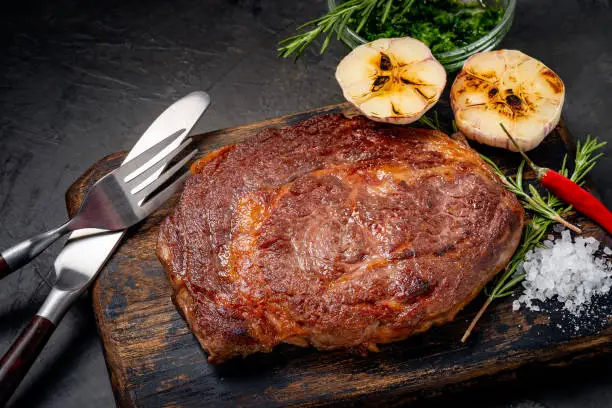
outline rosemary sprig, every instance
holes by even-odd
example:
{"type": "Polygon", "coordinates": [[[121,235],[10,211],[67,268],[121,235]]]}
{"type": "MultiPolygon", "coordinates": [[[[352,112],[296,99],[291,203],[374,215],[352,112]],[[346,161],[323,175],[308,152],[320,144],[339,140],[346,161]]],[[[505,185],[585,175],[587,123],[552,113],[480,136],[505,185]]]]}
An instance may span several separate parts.
{"type": "MultiPolygon", "coordinates": [[[[532,184],[528,184],[528,192],[524,190],[523,179],[524,168],[526,163],[522,161],[517,170],[515,177],[506,177],[504,173],[499,169],[495,163],[485,156],[481,156],[494,170],[509,191],[513,192],[522,203],[525,209],[532,211],[541,216],[548,219],[562,224],[578,233],[582,233],[580,229],[562,218],[555,208],[548,202],[550,197],[555,197],[550,194],[544,199],[532,184]]],[[[564,163],[568,160],[565,156],[564,163]]]]}
{"type": "MultiPolygon", "coordinates": [[[[525,226],[519,246],[503,272],[494,282],[492,289],[485,289],[488,298],[471,323],[460,341],[465,342],[478,321],[493,300],[511,295],[518,284],[524,280],[526,274],[517,274],[517,269],[524,259],[525,255],[536,246],[540,245],[550,226],[558,221],[553,213],[561,219],[563,215],[567,214],[572,208],[550,193],[543,198],[533,186],[529,184],[529,194],[523,189],[523,173],[525,162],[521,162],[514,178],[506,176],[490,159],[482,156],[484,160],[488,162],[509,190],[515,193],[526,209],[535,213],[525,226]]],[[[585,178],[595,165],[598,159],[602,157],[603,153],[594,154],[607,144],[588,135],[584,144],[577,143],[574,169],[569,178],[580,185],[584,184],[585,178]]],[[[567,161],[569,157],[565,154],[559,173],[568,177],[567,161]]]]}
{"type": "Polygon", "coordinates": [[[394,19],[394,22],[398,20],[401,16],[405,15],[409,12],[411,7],[415,0],[407,0],[405,5],[401,12],[396,15],[394,19]]]}
{"type": "Polygon", "coordinates": [[[418,121],[420,123],[433,129],[443,131],[441,132],[447,133],[440,123],[437,111],[433,111],[433,119],[431,118],[427,115],[423,115],[418,121]]]}
{"type": "Polygon", "coordinates": [[[358,33],[365,25],[370,16],[375,9],[380,7],[384,7],[382,19],[383,24],[387,18],[392,5],[395,0],[349,0],[344,2],[326,14],[320,17],[306,23],[297,28],[297,31],[304,31],[296,35],[287,38],[279,42],[278,54],[282,57],[288,57],[295,54],[295,58],[299,57],[306,48],[318,37],[323,34],[325,37],[320,50],[321,55],[326,50],[333,36],[336,31],[338,39],[353,16],[359,23],[355,31],[358,33]]]}

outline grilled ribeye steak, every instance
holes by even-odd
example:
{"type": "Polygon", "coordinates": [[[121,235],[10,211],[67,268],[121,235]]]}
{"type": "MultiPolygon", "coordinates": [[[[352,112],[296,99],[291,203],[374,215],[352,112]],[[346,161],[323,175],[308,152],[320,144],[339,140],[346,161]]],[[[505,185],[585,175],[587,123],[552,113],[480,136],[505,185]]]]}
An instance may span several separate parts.
{"type": "Polygon", "coordinates": [[[175,212],[165,220],[161,229],[157,252],[175,290],[174,300],[213,364],[237,356],[270,350],[281,342],[303,346],[312,345],[320,349],[353,348],[376,350],[376,344],[397,341],[452,319],[510,259],[518,244],[523,226],[523,209],[513,194],[508,192],[489,166],[473,150],[438,131],[398,127],[371,122],[362,117],[347,119],[337,114],[312,118],[290,128],[266,130],[240,144],[223,147],[195,163],[175,212]]]}

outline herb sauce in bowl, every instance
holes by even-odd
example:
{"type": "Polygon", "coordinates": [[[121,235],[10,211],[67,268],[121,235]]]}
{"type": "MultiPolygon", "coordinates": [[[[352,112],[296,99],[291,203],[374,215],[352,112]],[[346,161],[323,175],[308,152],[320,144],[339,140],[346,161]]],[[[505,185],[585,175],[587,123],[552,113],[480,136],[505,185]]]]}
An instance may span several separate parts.
{"type": "MultiPolygon", "coordinates": [[[[366,24],[356,33],[358,21],[351,21],[340,33],[340,37],[351,49],[376,39],[409,36],[418,39],[430,47],[433,53],[449,72],[459,70],[467,58],[474,53],[491,50],[499,44],[510,28],[514,17],[516,0],[495,0],[473,1],[443,0],[405,0],[407,1],[392,1],[384,23],[382,18],[385,10],[381,8],[374,9],[366,24]]],[[[342,0],[328,0],[330,11],[341,4],[342,0]]]]}
{"type": "MultiPolygon", "coordinates": [[[[410,36],[423,42],[435,53],[440,53],[452,51],[470,44],[489,33],[501,21],[503,14],[503,8],[499,5],[484,6],[479,2],[472,2],[466,3],[453,0],[433,0],[428,1],[416,1],[408,2],[404,5],[400,2],[393,2],[389,11],[389,16],[383,24],[382,19],[385,9],[377,9],[370,18],[360,33],[367,41],[373,41],[380,38],[386,38],[410,36]]],[[[357,24],[353,21],[350,28],[356,28],[357,24]]]]}

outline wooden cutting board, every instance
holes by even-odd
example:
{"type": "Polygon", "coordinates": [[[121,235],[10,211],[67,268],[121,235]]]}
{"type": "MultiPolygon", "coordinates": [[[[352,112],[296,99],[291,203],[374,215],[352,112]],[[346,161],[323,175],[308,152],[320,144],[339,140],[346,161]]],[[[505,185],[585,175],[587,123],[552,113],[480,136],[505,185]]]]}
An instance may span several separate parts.
{"type": "MultiPolygon", "coordinates": [[[[485,298],[479,297],[452,322],[401,342],[381,346],[381,352],[364,357],[342,352],[323,352],[286,345],[279,346],[271,354],[260,354],[214,366],[208,364],[205,354],[171,301],[171,290],[164,270],[154,255],[159,225],[176,203],[176,196],[144,223],[130,230],[123,243],[101,273],[93,289],[93,303],[113,388],[119,405],[124,407],[179,406],[243,407],[314,406],[353,402],[390,405],[480,382],[482,378],[513,372],[518,368],[569,359],[586,354],[591,355],[612,350],[612,322],[605,317],[612,311],[612,296],[600,302],[599,316],[577,321],[568,319],[557,313],[512,312],[510,298],[493,303],[466,344],[458,341],[485,298]]],[[[348,111],[347,105],[339,105],[200,135],[196,137],[201,155],[229,143],[239,142],[265,128],[287,126],[315,115],[348,111]]],[[[85,193],[95,181],[120,164],[126,153],[116,153],[101,160],[76,181],[67,192],[67,205],[71,215],[76,211],[85,193]]],[[[567,129],[561,124],[531,156],[538,163],[557,169],[564,154],[572,149],[567,129]]],[[[518,156],[502,150],[480,147],[480,151],[495,160],[503,169],[516,169],[518,156]]],[[[583,227],[585,234],[610,242],[600,228],[581,216],[570,219],[583,227]]]]}

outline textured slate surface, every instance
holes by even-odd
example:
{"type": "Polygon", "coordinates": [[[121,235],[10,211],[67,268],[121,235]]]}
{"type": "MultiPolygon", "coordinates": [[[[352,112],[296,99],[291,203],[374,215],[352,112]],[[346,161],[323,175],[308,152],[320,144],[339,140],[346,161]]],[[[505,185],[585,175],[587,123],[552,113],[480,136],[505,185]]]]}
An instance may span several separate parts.
{"type": "MultiPolygon", "coordinates": [[[[202,131],[237,125],[342,101],[333,77],[334,65],[347,50],[336,43],[322,58],[310,51],[299,63],[275,58],[275,42],[287,35],[296,24],[325,10],[324,0],[285,1],[281,0],[178,0],[171,2],[102,0],[98,2],[35,0],[4,5],[0,18],[0,248],[21,238],[58,224],[66,218],[62,194],[73,180],[94,162],[109,153],[130,147],[153,119],[166,105],[194,89],[206,89],[213,97],[213,105],[198,129],[202,131]]],[[[612,12],[608,0],[521,0],[518,6],[516,22],[502,46],[521,49],[553,67],[567,83],[567,104],[563,115],[574,136],[580,138],[590,132],[612,142],[612,45],[612,12]]],[[[68,314],[16,397],[14,406],[43,407],[104,407],[114,404],[89,301],[84,299],[68,314]]],[[[523,400],[541,401],[546,407],[606,407],[612,405],[612,359],[608,358],[557,372],[498,387],[463,397],[472,405],[508,407],[523,400]]],[[[0,347],[4,350],[45,298],[53,278],[50,266],[61,245],[57,245],[28,267],[0,283],[0,347]]],[[[612,161],[606,161],[595,170],[595,179],[608,205],[612,205],[612,185],[609,180],[612,161]]]]}

